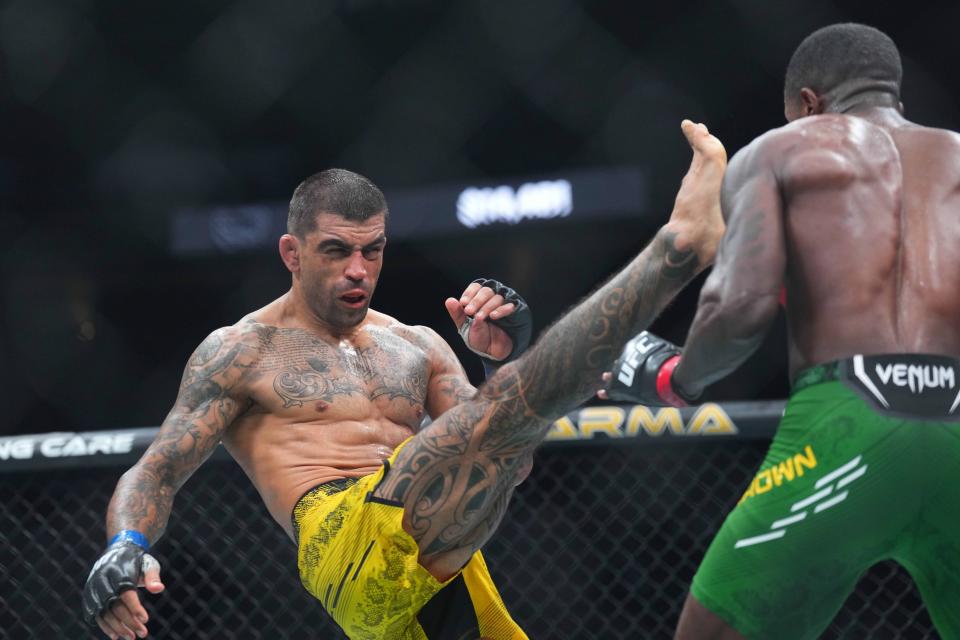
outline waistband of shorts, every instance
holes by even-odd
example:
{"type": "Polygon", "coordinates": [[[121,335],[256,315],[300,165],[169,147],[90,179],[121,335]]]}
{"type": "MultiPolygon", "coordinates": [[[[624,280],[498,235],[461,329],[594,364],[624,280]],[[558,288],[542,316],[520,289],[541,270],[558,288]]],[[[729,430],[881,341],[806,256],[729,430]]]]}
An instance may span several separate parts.
{"type": "Polygon", "coordinates": [[[352,477],[331,480],[320,484],[306,491],[297,501],[292,509],[291,518],[295,538],[299,543],[299,523],[303,516],[306,510],[318,501],[346,490],[356,484],[362,478],[352,477]]]}
{"type": "Polygon", "coordinates": [[[812,366],[802,370],[797,373],[792,381],[791,388],[792,392],[796,393],[808,387],[825,382],[840,380],[842,368],[847,360],[838,360],[812,366]]]}
{"type": "MultiPolygon", "coordinates": [[[[799,371],[794,377],[791,385],[792,393],[796,393],[804,389],[817,384],[844,379],[845,373],[853,370],[856,360],[866,357],[883,357],[894,358],[907,364],[911,359],[925,359],[935,354],[902,353],[900,354],[878,354],[871,356],[857,355],[842,359],[819,364],[799,371]]],[[[960,368],[960,360],[952,359],[960,368]]],[[[934,356],[940,358],[943,356],[934,356]]]]}

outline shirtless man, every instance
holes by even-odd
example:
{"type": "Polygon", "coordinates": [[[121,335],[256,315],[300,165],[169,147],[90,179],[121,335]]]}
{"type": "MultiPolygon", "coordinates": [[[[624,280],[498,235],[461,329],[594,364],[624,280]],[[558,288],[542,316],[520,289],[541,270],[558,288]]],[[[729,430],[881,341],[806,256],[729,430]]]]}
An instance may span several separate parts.
{"type": "MultiPolygon", "coordinates": [[[[443,637],[527,638],[510,617],[491,582],[479,551],[498,525],[514,488],[529,473],[532,454],[555,419],[587,399],[599,385],[599,375],[631,335],[643,328],[684,285],[712,261],[723,229],[718,196],[726,159],[722,145],[701,126],[685,121],[682,127],[695,152],[670,220],[632,263],[552,327],[525,356],[500,368],[477,393],[468,383],[449,346],[427,328],[407,326],[367,308],[381,266],[385,232],[385,203],[352,220],[345,210],[374,186],[355,174],[334,176],[356,190],[338,201],[322,189],[314,203],[300,206],[296,193],[290,208],[304,212],[306,227],[295,221],[280,243],[282,259],[294,277],[289,293],[233,326],[216,331],[200,345],[187,366],[176,405],[143,457],[119,482],[107,515],[108,548],[90,574],[84,596],[85,616],[112,638],[145,636],[147,616],[134,587],[162,591],[156,562],[144,551],[162,535],[176,491],[221,441],[254,482],[273,517],[297,543],[301,581],[351,638],[417,639],[443,637]],[[424,411],[435,420],[418,431],[424,411]]],[[[478,310],[449,299],[446,304],[459,325],[478,310]]],[[[490,353],[490,347],[472,339],[480,318],[469,331],[474,348],[490,353]]],[[[500,356],[511,350],[500,340],[500,356]]]]}
{"type": "Polygon", "coordinates": [[[906,121],[900,101],[901,64],[896,46],[885,34],[864,25],[838,24],[816,31],[801,43],[788,65],[785,83],[785,126],[762,135],[732,158],[721,199],[729,226],[682,353],[649,333],[635,342],[644,355],[625,354],[641,369],[645,391],[630,394],[614,382],[612,396],[680,401],[696,398],[706,385],[730,373],[756,349],[775,315],[785,282],[792,395],[761,470],[720,529],[697,572],[679,622],[676,638],[816,638],[823,632],[863,574],[873,563],[893,558],[910,572],[942,637],[960,639],[960,378],[960,135],[906,121]]]}

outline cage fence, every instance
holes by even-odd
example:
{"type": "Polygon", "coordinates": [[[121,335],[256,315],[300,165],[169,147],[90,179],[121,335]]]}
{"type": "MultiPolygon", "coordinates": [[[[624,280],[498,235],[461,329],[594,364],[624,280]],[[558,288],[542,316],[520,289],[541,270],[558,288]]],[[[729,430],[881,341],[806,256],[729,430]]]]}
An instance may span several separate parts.
{"type": "MultiPolygon", "coordinates": [[[[778,404],[743,404],[712,408],[713,413],[632,413],[630,408],[587,408],[561,421],[537,455],[533,474],[517,491],[497,534],[485,548],[488,564],[509,609],[531,638],[670,638],[695,569],[726,513],[734,506],[762,460],[779,416],[778,404]]],[[[167,589],[162,595],[146,597],[152,636],[169,640],[219,638],[344,638],[343,634],[299,584],[294,546],[269,516],[241,469],[219,452],[180,491],[165,536],[155,547],[167,589]]],[[[105,510],[118,477],[150,440],[152,429],[0,439],[0,509],[0,638],[92,638],[101,635],[80,620],[80,593],[89,568],[102,549],[105,510]]],[[[908,573],[890,561],[867,571],[823,638],[937,638],[908,573]]]]}

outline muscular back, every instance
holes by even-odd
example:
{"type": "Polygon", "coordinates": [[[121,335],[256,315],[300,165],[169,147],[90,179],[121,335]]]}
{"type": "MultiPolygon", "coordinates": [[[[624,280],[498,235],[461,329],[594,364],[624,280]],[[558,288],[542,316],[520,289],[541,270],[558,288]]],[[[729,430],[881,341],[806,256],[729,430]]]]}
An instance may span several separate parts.
{"type": "Polygon", "coordinates": [[[855,116],[828,114],[801,119],[772,133],[783,208],[783,229],[786,252],[786,281],[792,370],[860,353],[920,352],[960,356],[960,217],[960,136],[951,132],[917,126],[898,117],[869,120],[855,116]]]}

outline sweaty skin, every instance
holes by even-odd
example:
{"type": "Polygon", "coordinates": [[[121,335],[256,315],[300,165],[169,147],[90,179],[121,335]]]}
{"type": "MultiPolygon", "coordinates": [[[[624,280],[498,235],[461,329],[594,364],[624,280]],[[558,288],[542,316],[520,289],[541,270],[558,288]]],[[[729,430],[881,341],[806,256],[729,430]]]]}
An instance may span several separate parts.
{"type": "MultiPolygon", "coordinates": [[[[591,396],[599,386],[600,374],[631,336],[646,326],[693,277],[713,261],[724,225],[716,202],[727,158],[724,148],[704,127],[685,120],[681,127],[695,153],[669,221],[632,262],[550,328],[528,352],[493,375],[480,395],[470,386],[450,347],[428,328],[407,326],[367,308],[382,265],[385,218],[381,214],[359,224],[325,212],[317,213],[318,229],[301,240],[289,235],[280,239],[281,256],[293,275],[292,291],[235,325],[215,331],[197,349],[185,370],[176,404],[140,461],[120,479],[108,511],[107,534],[133,528],[155,543],[166,526],[175,493],[222,440],[256,485],[273,517],[291,535],[291,509],[304,492],[327,480],[373,473],[406,437],[415,436],[400,452],[376,495],[404,505],[403,525],[420,549],[419,563],[440,580],[455,574],[495,531],[515,486],[529,474],[532,453],[545,437],[552,421],[591,396]],[[437,418],[429,427],[418,430],[424,412],[437,418]]],[[[513,350],[509,338],[487,325],[487,338],[474,342],[482,313],[492,319],[506,315],[508,306],[473,289],[473,302],[465,304],[473,285],[466,290],[462,312],[448,299],[447,309],[458,325],[475,312],[470,345],[501,359],[513,350]]],[[[111,638],[146,629],[146,614],[133,591],[128,591],[97,621],[111,638]]]]}
{"type": "MultiPolygon", "coordinates": [[[[960,136],[952,132],[912,124],[890,108],[859,117],[832,114],[799,120],[778,144],[795,146],[796,157],[784,163],[782,185],[787,212],[784,238],[792,259],[787,271],[788,315],[790,325],[791,371],[858,353],[911,352],[960,356],[960,333],[956,320],[960,311],[960,225],[956,224],[960,207],[960,136]]],[[[788,158],[792,155],[789,147],[782,152],[788,158]]]]}
{"type": "Polygon", "coordinates": [[[700,306],[674,379],[685,392],[695,393],[734,370],[761,342],[765,330],[776,314],[781,286],[786,285],[791,376],[806,367],[858,354],[910,352],[960,356],[960,329],[955,321],[960,311],[960,225],[955,221],[960,210],[960,136],[950,131],[919,126],[906,120],[894,107],[871,107],[848,114],[830,113],[805,117],[763,135],[731,159],[721,199],[728,226],[715,267],[702,292],[700,306]]]}
{"type": "Polygon", "coordinates": [[[196,350],[185,368],[176,404],[165,420],[155,441],[119,484],[108,513],[108,530],[136,529],[155,542],[163,533],[174,493],[221,441],[249,476],[275,520],[293,537],[290,514],[297,500],[310,489],[328,480],[372,474],[401,442],[415,433],[427,413],[434,418],[475,392],[452,350],[440,336],[426,327],[407,326],[386,315],[367,308],[382,262],[383,216],[351,225],[337,216],[320,213],[321,225],[299,247],[296,266],[301,275],[293,290],[232,326],[213,331],[196,350]],[[336,325],[321,318],[338,318],[336,325]],[[358,324],[343,327],[355,318],[358,324]]]}
{"type": "MultiPolygon", "coordinates": [[[[153,544],[163,535],[176,493],[221,441],[253,481],[275,521],[293,538],[291,510],[307,490],[332,479],[363,476],[376,471],[400,443],[418,430],[426,413],[434,418],[476,393],[451,349],[432,329],[405,325],[368,307],[382,266],[386,219],[382,213],[357,223],[335,214],[319,212],[316,229],[301,239],[287,234],[280,239],[280,255],[294,276],[291,291],[232,326],[213,331],[197,348],[185,368],[176,402],[144,456],[119,480],[107,513],[108,538],[123,529],[139,531],[153,544]]],[[[469,345],[496,358],[506,357],[514,347],[509,335],[489,322],[510,315],[516,308],[486,286],[470,284],[459,299],[449,298],[444,305],[457,324],[472,316],[469,345]]],[[[128,591],[96,620],[104,632],[113,639],[146,634],[147,614],[134,591],[128,591]]],[[[145,586],[155,594],[164,589],[157,567],[144,575],[145,586]]],[[[529,463],[516,478],[519,483],[531,469],[529,463]]]]}
{"type": "MultiPolygon", "coordinates": [[[[673,378],[675,385],[691,395],[733,371],[758,347],[778,308],[781,286],[786,285],[791,377],[804,368],[858,354],[929,353],[960,357],[960,250],[960,134],[907,122],[898,108],[867,96],[866,103],[842,113],[819,113],[806,117],[787,106],[788,125],[762,135],[732,159],[723,185],[722,204],[728,224],[715,267],[702,292],[697,314],[673,378]]],[[[743,636],[689,595],[674,636],[679,640],[696,639],[732,640],[743,636]]]]}
{"type": "Polygon", "coordinates": [[[408,327],[381,313],[370,311],[365,322],[351,337],[332,344],[303,329],[285,327],[281,300],[252,315],[240,325],[239,333],[257,346],[243,348],[233,366],[250,367],[244,377],[251,404],[223,434],[223,444],[255,484],[272,516],[292,536],[290,513],[297,500],[312,487],[335,478],[360,477],[375,472],[402,441],[414,434],[425,416],[428,386],[437,373],[446,379],[433,380],[435,390],[431,415],[437,415],[457,401],[457,394],[473,394],[455,357],[438,336],[424,327],[408,327]]]}

